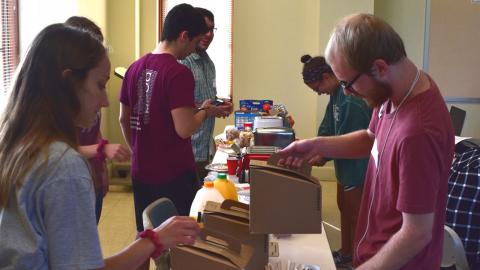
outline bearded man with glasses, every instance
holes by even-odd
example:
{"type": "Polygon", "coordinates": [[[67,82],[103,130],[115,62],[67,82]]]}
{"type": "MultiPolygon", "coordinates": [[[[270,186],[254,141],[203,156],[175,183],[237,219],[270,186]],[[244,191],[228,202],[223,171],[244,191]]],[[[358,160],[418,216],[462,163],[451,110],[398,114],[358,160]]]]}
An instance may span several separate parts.
{"type": "Polygon", "coordinates": [[[416,67],[406,54],[402,39],[391,26],[381,19],[369,14],[353,14],[341,20],[332,33],[325,52],[327,61],[344,89],[365,100],[374,110],[368,129],[338,136],[320,137],[294,142],[279,153],[283,155],[279,165],[298,167],[304,162],[314,163],[322,157],[343,158],[354,158],[369,157],[361,206],[356,232],[353,265],[358,269],[439,269],[442,253],[443,231],[446,209],[447,181],[454,150],[454,134],[448,110],[438,87],[430,76],[416,67]]]}
{"type": "MultiPolygon", "coordinates": [[[[216,31],[214,18],[214,14],[210,11],[196,6],[196,10],[203,15],[209,31],[203,35],[194,52],[184,59],[178,61],[187,67],[193,72],[195,83],[194,94],[195,102],[198,107],[206,100],[215,100],[217,95],[216,78],[216,71],[215,66],[207,51],[214,38],[214,34],[216,31]]],[[[192,148],[194,155],[197,178],[202,182],[209,172],[204,168],[211,162],[210,150],[213,144],[213,134],[215,123],[215,118],[223,117],[227,117],[233,112],[233,105],[230,100],[225,100],[221,105],[211,107],[212,115],[206,118],[200,127],[191,137],[192,148]]]]}

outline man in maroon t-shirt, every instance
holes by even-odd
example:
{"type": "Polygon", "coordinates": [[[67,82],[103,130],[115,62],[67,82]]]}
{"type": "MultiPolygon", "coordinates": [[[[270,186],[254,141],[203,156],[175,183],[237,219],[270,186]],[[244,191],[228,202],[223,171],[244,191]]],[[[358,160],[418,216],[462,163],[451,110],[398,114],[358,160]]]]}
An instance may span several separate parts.
{"type": "Polygon", "coordinates": [[[313,163],[325,156],[336,158],[357,158],[370,156],[355,239],[354,266],[359,269],[439,269],[441,260],[448,174],[453,157],[454,141],[453,129],[446,106],[436,84],[428,75],[417,68],[411,60],[407,58],[402,40],[392,27],[378,17],[366,14],[355,14],[345,18],[336,26],[327,46],[325,54],[327,59],[345,92],[362,98],[375,109],[368,129],[339,136],[314,138],[295,142],[280,152],[284,157],[279,164],[298,167],[305,161],[313,163]]]}
{"type": "Polygon", "coordinates": [[[212,113],[210,101],[204,102],[200,108],[195,107],[194,96],[194,79],[191,71],[183,65],[178,63],[176,59],[183,59],[194,51],[203,34],[208,31],[203,16],[190,5],[186,4],[181,4],[174,7],[167,15],[164,22],[161,40],[154,51],[145,55],[133,63],[127,70],[122,86],[120,96],[120,123],[123,134],[127,143],[132,150],[132,181],[137,232],[143,231],[142,212],[151,203],[160,197],[166,197],[172,200],[180,215],[188,215],[192,201],[200,184],[196,178],[194,158],[191,145],[190,137],[200,126],[205,119],[212,113]]]}

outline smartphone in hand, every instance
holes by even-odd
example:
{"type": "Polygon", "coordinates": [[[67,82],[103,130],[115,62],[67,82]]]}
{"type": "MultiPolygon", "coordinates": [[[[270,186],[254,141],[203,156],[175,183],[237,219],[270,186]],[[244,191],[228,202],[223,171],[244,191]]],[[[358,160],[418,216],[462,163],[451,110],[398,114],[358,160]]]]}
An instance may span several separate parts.
{"type": "Polygon", "coordinates": [[[217,98],[212,102],[212,105],[217,106],[222,105],[226,102],[224,100],[217,98]]]}

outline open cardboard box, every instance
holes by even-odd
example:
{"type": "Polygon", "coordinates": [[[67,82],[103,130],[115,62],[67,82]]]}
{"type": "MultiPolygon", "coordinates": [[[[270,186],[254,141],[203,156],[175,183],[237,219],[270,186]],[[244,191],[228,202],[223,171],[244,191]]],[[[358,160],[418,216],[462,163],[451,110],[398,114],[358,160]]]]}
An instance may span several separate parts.
{"type": "Polygon", "coordinates": [[[319,180],[311,176],[311,166],[307,164],[298,169],[290,169],[277,166],[279,157],[276,153],[267,161],[251,161],[250,166],[250,233],[301,234],[322,233],[321,196],[321,186],[319,180]]]}
{"type": "Polygon", "coordinates": [[[245,269],[249,262],[253,253],[253,248],[249,246],[242,244],[237,240],[227,235],[205,229],[203,229],[197,238],[195,243],[190,246],[187,245],[174,247],[171,252],[171,270],[199,269],[222,270],[236,270],[245,269]]]}
{"type": "Polygon", "coordinates": [[[268,262],[269,253],[268,252],[268,234],[251,234],[249,226],[249,205],[231,200],[225,200],[222,204],[210,201],[207,202],[205,208],[203,218],[204,227],[209,230],[221,232],[238,239],[241,243],[254,247],[254,252],[249,263],[245,268],[247,270],[252,270],[263,269],[268,262]]]}

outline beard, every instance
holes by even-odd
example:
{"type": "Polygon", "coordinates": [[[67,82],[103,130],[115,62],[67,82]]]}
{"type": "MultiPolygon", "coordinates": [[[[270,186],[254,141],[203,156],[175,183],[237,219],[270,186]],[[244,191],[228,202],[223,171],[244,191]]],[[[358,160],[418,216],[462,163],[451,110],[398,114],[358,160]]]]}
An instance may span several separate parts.
{"type": "Polygon", "coordinates": [[[211,43],[213,39],[210,39],[204,38],[202,39],[201,39],[196,48],[197,51],[204,52],[207,50],[211,43]]]}
{"type": "Polygon", "coordinates": [[[375,86],[369,91],[368,95],[364,95],[364,99],[368,106],[372,108],[376,108],[381,106],[391,95],[392,91],[392,86],[387,83],[376,80],[375,81],[375,86]]]}

